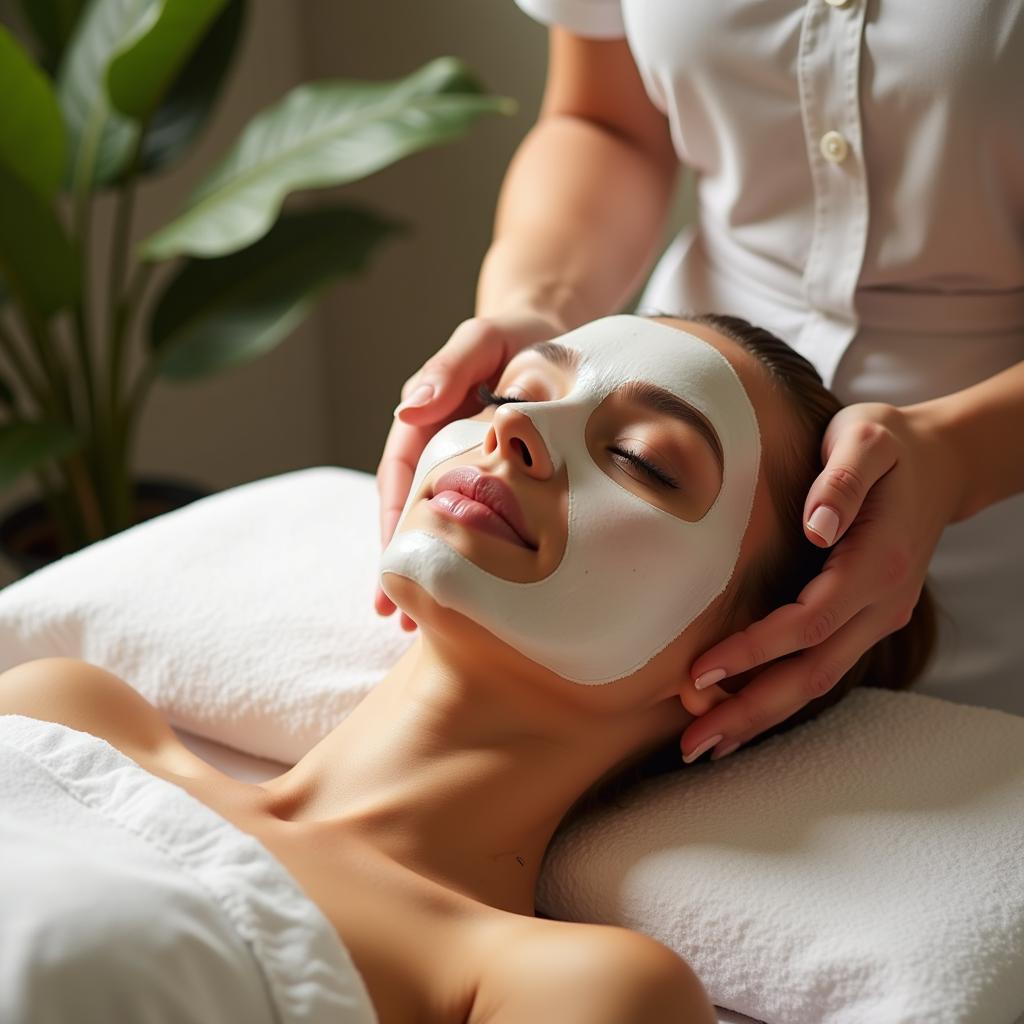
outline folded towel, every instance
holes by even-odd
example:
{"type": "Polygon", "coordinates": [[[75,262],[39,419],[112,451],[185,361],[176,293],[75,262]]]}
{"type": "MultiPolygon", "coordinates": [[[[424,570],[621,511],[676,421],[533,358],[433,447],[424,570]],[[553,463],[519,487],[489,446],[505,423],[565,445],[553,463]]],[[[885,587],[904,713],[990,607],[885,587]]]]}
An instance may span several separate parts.
{"type": "Polygon", "coordinates": [[[779,1024],[1012,1024],[1024,1010],[1024,718],[922,695],[859,689],[814,721],[735,755],[646,781],[612,805],[566,821],[552,841],[540,875],[537,905],[545,914],[559,919],[615,924],[647,933],[688,959],[715,1003],[779,1024]]]}
{"type": "Polygon", "coordinates": [[[372,608],[380,553],[375,479],[371,474],[323,466],[286,474],[220,492],[92,545],[0,590],[0,670],[37,657],[60,655],[84,658],[121,676],[163,712],[173,725],[248,753],[292,764],[331,731],[386,673],[415,637],[400,629],[398,613],[383,619],[372,608]]]}
{"type": "Polygon", "coordinates": [[[13,714],[0,717],[0,926],[0,1019],[7,1024],[108,1024],[115,1021],[145,1021],[151,1024],[207,1024],[211,1021],[281,1024],[327,1020],[341,1024],[378,1024],[362,978],[332,925],[267,848],[178,787],[147,772],[102,739],[63,726],[13,714]]]}

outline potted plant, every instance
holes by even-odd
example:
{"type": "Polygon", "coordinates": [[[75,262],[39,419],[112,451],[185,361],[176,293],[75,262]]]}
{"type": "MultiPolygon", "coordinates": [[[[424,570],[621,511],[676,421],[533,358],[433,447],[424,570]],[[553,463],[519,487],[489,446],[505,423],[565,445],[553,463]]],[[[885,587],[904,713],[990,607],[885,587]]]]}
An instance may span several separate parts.
{"type": "Polygon", "coordinates": [[[0,25],[0,482],[0,492],[22,475],[32,473],[41,495],[0,522],[0,546],[24,572],[200,494],[136,479],[133,458],[135,431],[151,385],[158,376],[187,381],[255,359],[288,337],[328,286],[362,270],[380,242],[409,228],[362,205],[338,202],[281,212],[288,194],[352,182],[424,148],[458,138],[484,113],[514,111],[514,101],[487,94],[469,70],[454,58],[439,58],[397,82],[322,80],[301,85],[254,117],[195,189],[177,216],[132,250],[129,242],[138,180],[178,161],[206,122],[238,46],[245,17],[246,0],[22,0],[23,13],[38,42],[39,63],[0,25]],[[110,287],[97,296],[91,259],[92,205],[101,189],[117,192],[114,228],[105,245],[110,287]],[[138,369],[129,375],[126,356],[132,345],[139,346],[138,369]]]}

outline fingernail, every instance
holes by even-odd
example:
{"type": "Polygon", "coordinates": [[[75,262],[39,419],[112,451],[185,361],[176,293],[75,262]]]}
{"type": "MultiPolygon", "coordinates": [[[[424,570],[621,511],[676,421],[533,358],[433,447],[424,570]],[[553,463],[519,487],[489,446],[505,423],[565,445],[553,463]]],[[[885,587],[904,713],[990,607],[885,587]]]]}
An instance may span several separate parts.
{"type": "Polygon", "coordinates": [[[436,390],[433,384],[422,384],[415,389],[407,398],[397,405],[394,411],[394,415],[407,408],[418,407],[425,405],[433,398],[436,390]]]}
{"type": "Polygon", "coordinates": [[[695,679],[694,683],[695,689],[702,690],[715,684],[727,676],[727,671],[723,668],[716,668],[703,673],[695,679]]]}
{"type": "Polygon", "coordinates": [[[709,738],[695,749],[691,754],[683,756],[683,762],[689,764],[723,739],[723,735],[719,734],[709,738]]]}
{"type": "Polygon", "coordinates": [[[826,544],[831,545],[836,535],[839,525],[839,516],[834,509],[824,505],[816,508],[807,522],[807,527],[820,536],[826,544]]]}
{"type": "Polygon", "coordinates": [[[741,745],[740,741],[734,741],[724,744],[721,748],[714,751],[710,759],[713,761],[720,759],[732,753],[741,745]]]}

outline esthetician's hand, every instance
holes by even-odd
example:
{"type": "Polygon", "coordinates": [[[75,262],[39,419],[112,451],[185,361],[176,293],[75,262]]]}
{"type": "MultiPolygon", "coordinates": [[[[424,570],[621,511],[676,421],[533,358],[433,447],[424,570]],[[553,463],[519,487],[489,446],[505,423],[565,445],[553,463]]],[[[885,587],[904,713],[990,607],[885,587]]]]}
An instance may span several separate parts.
{"type": "MultiPolygon", "coordinates": [[[[426,444],[437,431],[450,422],[475,415],[483,407],[475,391],[481,382],[495,387],[508,361],[526,346],[561,335],[568,329],[553,315],[529,309],[519,313],[488,317],[473,317],[461,323],[441,349],[404,383],[399,404],[376,473],[380,504],[381,549],[389,543],[408,496],[416,467],[426,444]]],[[[380,615],[390,615],[396,607],[378,585],[374,607],[380,615]]],[[[414,621],[402,612],[401,627],[409,632],[416,628],[414,621]]]]}
{"type": "Polygon", "coordinates": [[[831,421],[822,440],[822,461],[825,467],[808,492],[803,512],[805,536],[818,547],[834,546],[821,572],[804,587],[796,600],[716,644],[694,661],[680,698],[691,713],[700,715],[681,736],[684,759],[715,746],[712,761],[722,757],[830,690],[872,644],[907,624],[924,584],[928,565],[945,525],[960,519],[967,477],[936,413],[937,401],[901,408],[874,402],[846,406],[831,421]],[[759,671],[732,697],[716,683],[797,651],[803,653],[759,671]]]}

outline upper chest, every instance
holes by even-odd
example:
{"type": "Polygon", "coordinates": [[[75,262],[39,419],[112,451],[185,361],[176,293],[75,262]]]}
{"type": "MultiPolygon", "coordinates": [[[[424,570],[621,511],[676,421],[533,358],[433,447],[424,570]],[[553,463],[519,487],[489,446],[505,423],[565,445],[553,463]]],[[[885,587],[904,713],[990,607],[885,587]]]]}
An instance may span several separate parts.
{"type": "Polygon", "coordinates": [[[838,103],[851,77],[866,119],[874,110],[899,124],[918,115],[920,105],[947,104],[953,109],[968,107],[987,120],[996,111],[1015,116],[1024,69],[1024,0],[932,0],[925,15],[916,0],[695,0],[682,4],[672,0],[622,0],[627,39],[654,102],[667,114],[686,118],[685,103],[749,111],[750,119],[774,110],[800,112],[801,105],[838,103]],[[835,91],[829,89],[829,70],[835,73],[835,91]]]}
{"type": "Polygon", "coordinates": [[[260,810],[257,787],[237,782],[210,768],[207,772],[192,766],[186,774],[179,774],[185,758],[172,764],[168,751],[162,759],[152,759],[142,767],[180,786],[242,830],[254,836],[275,856],[332,924],[360,972],[382,1024],[469,1024],[475,996],[492,956],[489,950],[500,944],[504,919],[513,916],[467,899],[387,857],[360,838],[323,840],[314,828],[273,818],[260,810]]]}

